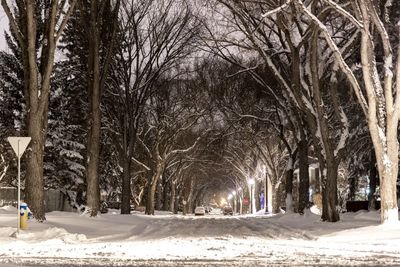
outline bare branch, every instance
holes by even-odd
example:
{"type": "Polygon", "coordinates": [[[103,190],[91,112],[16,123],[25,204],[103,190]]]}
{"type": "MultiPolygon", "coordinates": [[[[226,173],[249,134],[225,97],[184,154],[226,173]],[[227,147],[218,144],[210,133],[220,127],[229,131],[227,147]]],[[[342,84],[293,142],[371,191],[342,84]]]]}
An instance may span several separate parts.
{"type": "Polygon", "coordinates": [[[368,112],[368,105],[366,100],[363,94],[360,86],[354,74],[348,65],[345,61],[339,49],[332,39],[331,35],[324,24],[307,9],[304,6],[301,0],[296,0],[296,5],[302,13],[303,13],[313,21],[317,25],[329,46],[333,51],[337,61],[342,71],[346,76],[350,82],[352,86],[354,92],[363,111],[366,116],[368,112]]]}
{"type": "Polygon", "coordinates": [[[200,140],[201,138],[201,136],[199,136],[193,144],[189,147],[185,149],[180,149],[174,150],[168,153],[166,157],[168,158],[173,155],[183,153],[187,153],[189,152],[196,147],[196,146],[200,140]]]}
{"type": "Polygon", "coordinates": [[[325,2],[329,4],[333,9],[337,11],[345,17],[349,19],[353,24],[359,28],[363,28],[363,26],[361,22],[359,21],[353,16],[336,3],[331,0],[325,0],[325,2]]]}
{"type": "Polygon", "coordinates": [[[9,21],[11,28],[16,36],[21,47],[24,48],[25,46],[24,37],[16,21],[16,20],[11,11],[6,0],[1,0],[1,4],[9,20],[9,21]]]}
{"type": "Polygon", "coordinates": [[[148,171],[149,171],[152,169],[149,167],[145,164],[140,161],[134,157],[132,155],[132,160],[137,164],[142,167],[148,171]]]}
{"type": "MultiPolygon", "coordinates": [[[[64,29],[71,15],[74,10],[75,6],[77,2],[77,0],[73,0],[70,4],[70,5],[67,12],[63,18],[62,22],[54,37],[55,37],[55,41],[57,42],[57,41],[63,32],[64,29]]],[[[61,11],[59,12],[62,12],[62,8],[64,7],[61,7],[61,11]]]]}
{"type": "Polygon", "coordinates": [[[278,13],[282,11],[289,6],[289,5],[292,1],[293,0],[288,0],[286,3],[279,7],[275,9],[269,11],[263,14],[262,15],[263,18],[266,18],[274,14],[278,13]]]}

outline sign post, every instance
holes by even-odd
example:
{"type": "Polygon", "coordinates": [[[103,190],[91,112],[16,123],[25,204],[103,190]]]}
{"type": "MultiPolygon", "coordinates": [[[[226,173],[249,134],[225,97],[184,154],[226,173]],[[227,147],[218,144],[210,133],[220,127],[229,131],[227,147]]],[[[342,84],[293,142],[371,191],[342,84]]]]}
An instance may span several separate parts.
{"type": "Polygon", "coordinates": [[[8,140],[17,156],[18,162],[18,193],[17,214],[17,234],[19,234],[20,224],[20,159],[22,156],[29,143],[30,143],[31,137],[8,137],[8,140]]]}

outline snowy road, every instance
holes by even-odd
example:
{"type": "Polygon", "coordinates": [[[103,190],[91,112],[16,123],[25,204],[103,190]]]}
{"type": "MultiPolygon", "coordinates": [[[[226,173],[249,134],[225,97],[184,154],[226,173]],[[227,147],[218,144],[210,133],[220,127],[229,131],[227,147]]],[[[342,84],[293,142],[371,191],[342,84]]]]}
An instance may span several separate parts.
{"type": "Polygon", "coordinates": [[[375,212],[363,212],[343,215],[340,223],[324,223],[319,220],[319,216],[309,213],[304,216],[293,214],[271,216],[210,216],[200,217],[163,214],[153,216],[108,214],[93,218],[73,213],[57,212],[48,213],[46,223],[29,222],[29,230],[24,231],[16,238],[9,237],[15,230],[15,221],[12,208],[0,209],[0,267],[10,264],[26,266],[192,266],[267,266],[275,265],[309,266],[341,266],[345,265],[364,266],[400,266],[400,226],[385,227],[379,226],[379,214],[375,212]]]}
{"type": "Polygon", "coordinates": [[[400,260],[398,255],[389,255],[376,253],[370,254],[368,252],[361,252],[365,255],[357,255],[359,256],[350,255],[343,257],[343,255],[332,255],[332,253],[323,254],[317,253],[308,254],[303,251],[301,253],[289,254],[282,251],[276,252],[268,252],[263,256],[257,255],[250,255],[247,257],[238,257],[234,259],[214,260],[195,259],[185,260],[126,260],[107,258],[70,259],[53,257],[51,258],[1,258],[0,267],[10,266],[14,267],[29,266],[68,266],[72,267],[85,266],[97,267],[112,266],[204,266],[242,266],[246,267],[279,265],[280,266],[400,266],[400,260]]]}

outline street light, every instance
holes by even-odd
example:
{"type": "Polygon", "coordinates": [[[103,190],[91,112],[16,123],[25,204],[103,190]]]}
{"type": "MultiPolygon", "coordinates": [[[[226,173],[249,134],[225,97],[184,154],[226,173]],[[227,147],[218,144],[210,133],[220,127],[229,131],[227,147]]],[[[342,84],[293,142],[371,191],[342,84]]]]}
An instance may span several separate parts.
{"type": "Polygon", "coordinates": [[[243,212],[243,191],[241,187],[240,186],[237,190],[239,198],[239,214],[242,214],[243,212]]]}
{"type": "Polygon", "coordinates": [[[253,196],[253,192],[255,181],[252,177],[251,179],[249,179],[248,183],[250,187],[250,199],[251,211],[252,215],[254,213],[253,204],[254,200],[253,196]]]}

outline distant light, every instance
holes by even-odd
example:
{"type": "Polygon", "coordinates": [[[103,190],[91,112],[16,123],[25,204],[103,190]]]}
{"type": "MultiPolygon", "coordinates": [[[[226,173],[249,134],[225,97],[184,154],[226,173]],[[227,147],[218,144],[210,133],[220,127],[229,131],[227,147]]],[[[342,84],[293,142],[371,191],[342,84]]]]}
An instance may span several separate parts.
{"type": "Polygon", "coordinates": [[[254,185],[255,184],[255,180],[253,179],[249,179],[248,184],[250,185],[254,185]]]}
{"type": "Polygon", "coordinates": [[[236,191],[232,191],[232,195],[235,196],[236,196],[236,191]]]}
{"type": "Polygon", "coordinates": [[[233,195],[232,197],[232,194],[229,194],[228,196],[228,200],[232,199],[233,195]]]}
{"type": "Polygon", "coordinates": [[[221,207],[226,205],[226,199],[222,197],[220,203],[220,205],[221,207]]]}

